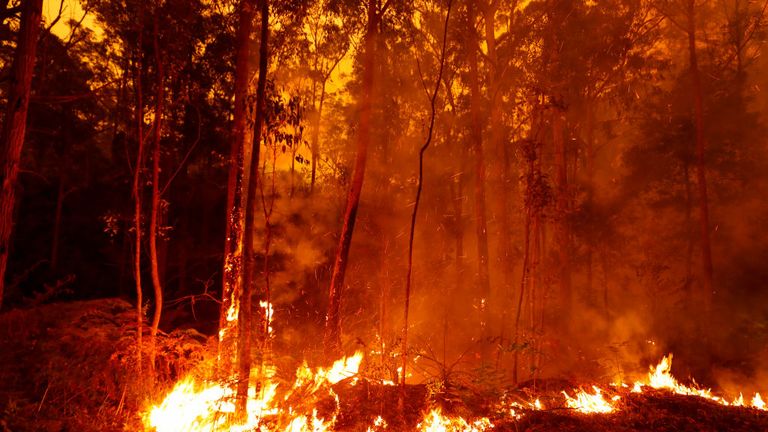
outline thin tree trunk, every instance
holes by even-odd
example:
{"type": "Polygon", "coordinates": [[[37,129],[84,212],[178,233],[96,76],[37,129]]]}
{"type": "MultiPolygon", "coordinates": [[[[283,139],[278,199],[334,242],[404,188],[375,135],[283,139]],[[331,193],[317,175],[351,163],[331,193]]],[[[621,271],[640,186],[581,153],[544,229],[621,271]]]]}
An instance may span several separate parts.
{"type": "Polygon", "coordinates": [[[2,309],[5,275],[9,253],[15,203],[15,192],[22,149],[25,135],[27,114],[36,55],[37,41],[40,28],[42,9],[42,0],[27,0],[22,3],[22,16],[17,45],[14,56],[6,111],[0,134],[0,143],[3,147],[0,151],[2,170],[2,190],[0,194],[0,309],[2,309]]]}
{"type": "MultiPolygon", "coordinates": [[[[132,193],[134,201],[134,275],[136,289],[137,303],[137,367],[140,375],[142,370],[143,332],[143,295],[141,281],[141,240],[142,236],[141,225],[142,208],[141,187],[141,174],[144,158],[144,121],[142,85],[142,78],[143,64],[141,59],[142,55],[142,34],[143,30],[140,25],[136,58],[136,67],[134,79],[134,84],[136,95],[136,106],[135,110],[136,120],[136,136],[138,148],[134,170],[132,193]]],[[[141,4],[139,13],[140,17],[139,22],[142,23],[143,11],[143,4],[141,4]]]]}
{"type": "Polygon", "coordinates": [[[249,40],[252,32],[255,12],[255,0],[241,0],[239,4],[239,18],[237,34],[236,63],[235,72],[233,132],[230,151],[229,171],[227,189],[227,207],[223,269],[222,300],[220,313],[218,359],[220,371],[226,376],[232,372],[236,349],[236,318],[239,312],[238,299],[242,274],[242,247],[243,243],[242,214],[242,187],[244,171],[243,163],[247,121],[247,107],[250,47],[249,40]]]}
{"type": "Polygon", "coordinates": [[[558,249],[559,263],[560,305],[563,320],[562,325],[566,325],[572,310],[573,300],[571,285],[570,261],[571,261],[569,221],[568,223],[569,199],[566,153],[564,131],[564,113],[560,108],[555,108],[552,113],[552,128],[556,175],[556,201],[557,215],[555,231],[555,238],[558,249]]]}
{"type": "Polygon", "coordinates": [[[157,78],[156,87],[157,85],[154,120],[152,162],[152,187],[151,208],[149,232],[149,247],[152,283],[154,291],[155,305],[150,331],[150,369],[154,377],[156,349],[156,336],[158,331],[163,305],[163,291],[158,266],[157,236],[158,232],[158,218],[161,211],[159,182],[160,178],[160,168],[162,125],[162,121],[164,105],[164,72],[158,39],[158,19],[157,10],[155,12],[153,35],[153,42],[155,51],[157,78]]]}
{"type": "Polygon", "coordinates": [[[356,136],[356,155],[353,176],[347,197],[347,201],[339,243],[334,262],[329,293],[329,301],[324,334],[324,346],[326,358],[330,359],[341,353],[341,341],[340,304],[346,269],[363,183],[366,165],[367,153],[370,140],[371,118],[371,100],[374,82],[374,71],[376,52],[376,40],[378,25],[378,18],[375,0],[368,0],[367,29],[365,37],[365,50],[363,60],[362,85],[363,93],[360,101],[358,130],[356,136]]]}
{"type": "MultiPolygon", "coordinates": [[[[595,112],[594,101],[588,99],[587,105],[586,146],[585,164],[586,174],[586,207],[590,212],[594,212],[594,157],[595,135],[595,112]]],[[[589,238],[586,243],[587,277],[587,282],[586,291],[591,298],[593,290],[594,271],[593,254],[594,256],[593,238],[589,238]]]]}
{"type": "Polygon", "coordinates": [[[480,331],[482,356],[484,362],[487,356],[488,318],[488,310],[487,303],[490,293],[490,280],[489,273],[487,223],[485,188],[486,176],[482,137],[482,125],[480,117],[480,94],[478,73],[477,44],[477,36],[475,26],[475,0],[469,0],[467,9],[469,50],[468,55],[470,71],[470,82],[471,146],[474,151],[475,173],[475,215],[477,242],[478,274],[478,306],[480,313],[480,331]]]}
{"type": "Polygon", "coordinates": [[[528,284],[530,267],[530,248],[531,226],[531,209],[526,207],[523,259],[523,264],[520,288],[518,295],[518,299],[516,311],[514,331],[512,350],[513,350],[513,360],[512,375],[513,383],[517,384],[518,380],[519,358],[520,350],[518,349],[520,332],[520,324],[522,313],[524,297],[526,292],[526,288],[528,284]]]}
{"type": "Polygon", "coordinates": [[[402,407],[405,394],[406,374],[408,354],[407,348],[408,324],[411,289],[414,239],[417,215],[423,186],[424,176],[423,168],[424,164],[424,156],[431,143],[433,135],[435,121],[436,111],[435,107],[437,96],[441,83],[445,60],[448,26],[452,4],[452,0],[448,0],[447,10],[444,27],[442,47],[440,57],[440,65],[437,77],[435,81],[435,86],[430,99],[430,121],[426,140],[419,153],[419,171],[416,195],[413,209],[411,219],[410,229],[405,293],[404,302],[404,322],[402,335],[403,353],[402,351],[401,382],[401,395],[400,404],[402,407]]]}
{"type": "Polygon", "coordinates": [[[251,362],[252,283],[255,267],[254,244],[254,237],[256,200],[259,172],[259,156],[262,133],[262,126],[265,115],[265,98],[268,62],[269,12],[269,0],[262,0],[260,13],[261,17],[261,29],[259,53],[259,72],[256,99],[256,114],[254,128],[253,146],[249,171],[249,183],[245,210],[244,245],[243,252],[244,262],[238,321],[238,381],[236,401],[236,412],[241,419],[247,416],[246,410],[251,362]]]}
{"type": "MultiPolygon", "coordinates": [[[[509,151],[504,134],[504,127],[499,102],[500,78],[499,61],[496,49],[496,43],[495,26],[498,3],[490,1],[486,5],[484,13],[485,17],[485,38],[489,63],[488,80],[489,106],[490,110],[489,141],[490,147],[495,154],[495,176],[499,193],[499,199],[496,206],[498,225],[498,261],[501,267],[502,280],[498,298],[504,300],[501,304],[502,312],[500,331],[500,338],[504,340],[507,323],[507,300],[513,301],[513,286],[511,232],[509,212],[510,196],[509,189],[512,184],[510,172],[509,151]]],[[[503,351],[499,350],[497,354],[497,368],[500,364],[503,351]]]]}
{"type": "Polygon", "coordinates": [[[688,34],[690,67],[694,97],[696,136],[697,178],[699,197],[700,229],[703,273],[703,291],[702,299],[705,313],[710,313],[713,300],[713,268],[709,229],[709,214],[705,159],[704,115],[703,110],[703,91],[698,63],[696,45],[695,0],[688,0],[688,15],[689,25],[688,34]]]}
{"type": "Polygon", "coordinates": [[[690,288],[693,281],[693,264],[694,238],[694,233],[695,231],[692,220],[693,193],[690,175],[690,167],[688,161],[686,160],[683,167],[684,175],[686,198],[686,207],[685,211],[686,223],[686,238],[687,246],[685,264],[685,278],[684,287],[686,295],[690,295],[690,288]]]}

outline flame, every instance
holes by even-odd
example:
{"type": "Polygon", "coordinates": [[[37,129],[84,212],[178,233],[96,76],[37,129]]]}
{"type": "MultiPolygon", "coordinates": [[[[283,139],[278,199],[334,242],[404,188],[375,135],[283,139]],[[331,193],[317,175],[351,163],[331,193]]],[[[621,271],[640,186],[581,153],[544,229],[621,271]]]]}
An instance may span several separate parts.
{"type": "MultiPolygon", "coordinates": [[[[289,432],[327,432],[333,430],[340,409],[339,398],[330,386],[347,379],[354,386],[358,379],[357,375],[363,360],[363,352],[358,352],[351,356],[338,360],[329,368],[310,369],[305,363],[296,370],[293,387],[281,389],[272,380],[275,375],[274,368],[267,367],[262,377],[263,386],[249,388],[245,421],[233,422],[235,410],[235,391],[232,385],[211,381],[196,381],[192,376],[181,379],[163,401],[142,415],[145,426],[158,432],[236,432],[278,430],[289,432]],[[326,418],[319,417],[317,409],[312,406],[312,401],[325,397],[334,397],[337,409],[326,418]],[[292,406],[290,401],[298,401],[302,406],[292,406]]],[[[642,392],[647,388],[664,389],[680,395],[702,397],[726,406],[745,407],[761,410],[768,408],[758,392],[748,402],[742,393],[730,402],[695,384],[689,386],[679,383],[671,373],[672,354],[662,358],[658,364],[650,367],[647,376],[630,387],[625,383],[614,384],[612,392],[624,394],[630,391],[635,393],[642,392]]],[[[434,409],[425,415],[417,427],[420,432],[479,432],[493,429],[495,425],[487,418],[481,418],[471,422],[463,418],[444,415],[440,409],[434,409]]],[[[563,391],[566,407],[585,414],[608,414],[618,410],[617,403],[621,398],[618,394],[607,399],[600,387],[593,386],[592,391],[574,390],[570,393],[563,391]]],[[[508,419],[520,420],[528,411],[544,409],[540,399],[519,402],[501,401],[500,411],[508,419]]],[[[388,429],[388,423],[379,415],[368,428],[366,432],[378,432],[388,429]]],[[[272,306],[266,303],[263,307],[266,319],[271,320],[272,306]]]]}
{"type": "Polygon", "coordinates": [[[247,419],[245,423],[228,428],[228,417],[235,412],[235,397],[234,390],[230,387],[215,383],[204,383],[200,386],[196,386],[192,377],[187,377],[176,385],[169,395],[165,398],[161,404],[152,408],[144,421],[158,432],[189,432],[207,430],[228,430],[233,432],[254,429],[260,424],[262,417],[276,414],[276,410],[270,406],[275,394],[277,384],[268,384],[259,392],[258,398],[255,386],[249,389],[247,405],[247,419]]]}
{"type": "MultiPolygon", "coordinates": [[[[293,413],[293,407],[279,407],[275,400],[278,384],[267,381],[258,392],[255,386],[249,389],[245,423],[232,423],[232,416],[235,411],[235,392],[232,387],[215,382],[196,383],[193,377],[187,377],[178,383],[160,404],[150,409],[144,417],[145,425],[159,432],[200,432],[204,431],[225,432],[239,432],[259,430],[265,419],[275,418],[281,411],[293,413]]],[[[361,351],[352,356],[336,361],[331,368],[327,370],[320,368],[313,372],[305,364],[296,371],[296,380],[293,388],[288,391],[284,400],[288,400],[293,392],[300,389],[314,393],[320,390],[325,385],[331,385],[357,374],[363,357],[361,351]]],[[[330,419],[320,419],[314,409],[310,416],[295,412],[285,430],[292,432],[321,432],[330,430],[335,420],[335,415],[330,419]]],[[[275,374],[268,370],[265,376],[270,377],[275,374]]],[[[336,396],[328,387],[328,394],[336,396]]]]}
{"type": "MultiPolygon", "coordinates": [[[[566,400],[566,406],[582,413],[610,413],[615,411],[615,407],[609,402],[605,400],[599,387],[593,386],[594,394],[590,394],[583,391],[576,393],[575,398],[571,398],[565,391],[562,392],[566,400]]],[[[619,400],[615,396],[612,400],[613,401],[619,400]]]]}
{"type": "Polygon", "coordinates": [[[422,422],[417,426],[419,431],[424,432],[482,432],[493,428],[494,426],[488,418],[481,418],[471,423],[460,417],[448,417],[444,416],[439,408],[433,410],[425,416],[422,422]]]}
{"type": "Polygon", "coordinates": [[[375,432],[381,430],[387,429],[388,427],[388,423],[380,416],[379,416],[374,420],[373,425],[368,427],[367,432],[375,432]]]}
{"type": "Polygon", "coordinates": [[[754,408],[761,410],[766,410],[766,405],[762,398],[761,397],[760,393],[756,393],[752,400],[751,401],[751,406],[754,408]]]}
{"type": "MultiPolygon", "coordinates": [[[[645,382],[638,381],[634,383],[632,392],[640,393],[645,385],[657,389],[667,389],[677,394],[691,396],[696,396],[711,400],[725,406],[746,406],[743,395],[740,392],[739,397],[730,402],[721,397],[714,395],[710,389],[699,388],[695,384],[692,386],[687,386],[679,383],[671,373],[672,355],[671,353],[661,359],[658,365],[651,367],[645,382]]],[[[765,404],[757,392],[752,399],[750,406],[755,409],[766,410],[765,404]]]]}

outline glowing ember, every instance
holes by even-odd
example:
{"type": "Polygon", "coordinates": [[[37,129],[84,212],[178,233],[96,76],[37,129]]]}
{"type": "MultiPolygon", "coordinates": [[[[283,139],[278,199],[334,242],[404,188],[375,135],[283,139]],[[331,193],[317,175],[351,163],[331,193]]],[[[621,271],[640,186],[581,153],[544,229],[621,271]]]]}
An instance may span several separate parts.
{"type": "Polygon", "coordinates": [[[486,418],[479,419],[470,424],[464,419],[460,417],[447,417],[443,415],[440,409],[434,409],[427,414],[422,422],[418,426],[418,430],[422,432],[479,432],[489,430],[495,426],[486,418]]]}
{"type": "Polygon", "coordinates": [[[609,402],[605,400],[599,388],[593,385],[594,395],[580,390],[572,399],[564,390],[563,393],[566,399],[566,406],[582,413],[609,413],[615,411],[615,407],[609,402]]]}

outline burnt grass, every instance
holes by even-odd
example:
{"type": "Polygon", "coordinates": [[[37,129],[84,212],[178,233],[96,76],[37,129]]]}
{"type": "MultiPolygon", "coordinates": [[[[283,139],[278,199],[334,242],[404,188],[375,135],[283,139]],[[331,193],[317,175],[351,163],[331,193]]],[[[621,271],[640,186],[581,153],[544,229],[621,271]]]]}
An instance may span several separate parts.
{"type": "MultiPolygon", "coordinates": [[[[131,366],[135,324],[132,305],[119,299],[44,305],[0,313],[0,432],[141,431],[138,414],[147,395],[129,379],[136,374],[131,366]]],[[[399,388],[361,379],[355,384],[346,379],[332,387],[338,397],[338,411],[334,431],[365,431],[379,415],[387,422],[389,431],[412,431],[431,408],[440,407],[445,415],[461,416],[470,421],[487,416],[495,426],[496,431],[768,431],[768,412],[739,407],[726,407],[702,398],[677,395],[662,390],[646,390],[640,394],[603,386],[606,400],[617,394],[622,398],[615,403],[617,411],[610,414],[584,414],[565,408],[561,391],[572,393],[573,387],[591,388],[590,384],[556,380],[540,382],[535,393],[526,385],[505,391],[509,400],[523,403],[539,398],[544,406],[543,410],[517,410],[524,415],[518,419],[511,418],[496,398],[465,392],[461,398],[440,401],[425,385],[409,385],[401,407],[399,388]]],[[[163,378],[169,386],[184,373],[184,368],[192,366],[197,356],[203,357],[204,343],[187,334],[165,338],[163,378]]],[[[328,418],[337,410],[336,397],[308,395],[304,400],[308,413],[315,407],[319,417],[328,418]]]]}

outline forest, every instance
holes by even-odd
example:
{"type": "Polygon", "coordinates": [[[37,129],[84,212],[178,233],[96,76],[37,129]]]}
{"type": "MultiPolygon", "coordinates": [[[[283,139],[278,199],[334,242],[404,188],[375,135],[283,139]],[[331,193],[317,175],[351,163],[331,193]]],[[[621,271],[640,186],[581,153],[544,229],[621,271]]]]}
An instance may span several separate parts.
{"type": "Polygon", "coordinates": [[[51,431],[243,432],[248,431],[768,431],[768,361],[768,102],[768,0],[0,0],[0,409],[0,432],[51,431]]]}

